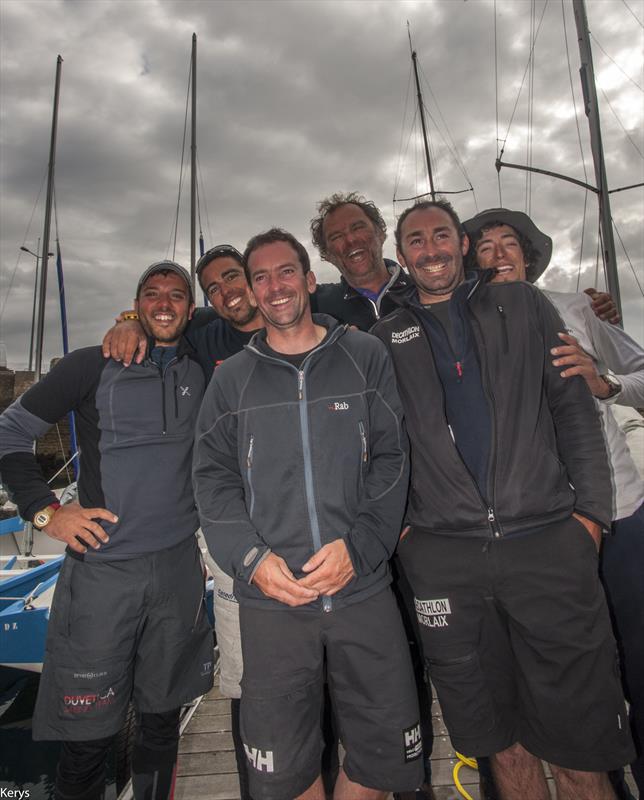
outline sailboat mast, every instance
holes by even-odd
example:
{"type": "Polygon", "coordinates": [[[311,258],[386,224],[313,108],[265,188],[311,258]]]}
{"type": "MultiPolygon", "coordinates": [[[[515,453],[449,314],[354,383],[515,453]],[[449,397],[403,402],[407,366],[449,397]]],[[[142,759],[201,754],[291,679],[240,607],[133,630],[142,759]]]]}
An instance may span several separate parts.
{"type": "Polygon", "coordinates": [[[417,64],[417,55],[415,49],[411,54],[417,92],[417,98],[422,130],[425,156],[429,182],[430,190],[432,201],[436,200],[436,194],[434,186],[431,162],[429,151],[427,131],[424,113],[424,107],[419,78],[417,64]]]}
{"type": "Polygon", "coordinates": [[[191,75],[191,96],[192,106],[191,129],[191,215],[190,238],[190,253],[191,279],[194,291],[196,286],[195,282],[196,250],[196,196],[197,180],[196,157],[196,119],[197,111],[196,106],[197,90],[197,72],[196,68],[197,46],[197,40],[196,33],[193,33],[192,40],[191,75]]]}
{"type": "Polygon", "coordinates": [[[573,0],[573,7],[578,39],[581,65],[580,72],[586,115],[589,121],[590,137],[598,195],[600,222],[600,229],[608,289],[621,316],[621,302],[617,270],[616,256],[608,187],[605,166],[594,72],[588,25],[584,0],[573,0]]]}
{"type": "Polygon", "coordinates": [[[57,129],[60,83],[63,59],[59,54],[57,59],[53,113],[52,120],[47,185],[45,216],[40,266],[41,272],[38,311],[36,331],[35,382],[40,379],[42,372],[42,364],[47,278],[51,218],[54,182],[54,172],[56,148],[57,129]]]}

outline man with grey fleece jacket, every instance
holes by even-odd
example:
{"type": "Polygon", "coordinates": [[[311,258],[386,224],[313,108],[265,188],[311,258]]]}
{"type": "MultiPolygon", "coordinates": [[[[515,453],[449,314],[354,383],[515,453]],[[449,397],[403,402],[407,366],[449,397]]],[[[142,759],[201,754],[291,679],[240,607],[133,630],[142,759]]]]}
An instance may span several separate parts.
{"type": "Polygon", "coordinates": [[[259,800],[324,799],[319,772],[321,741],[319,722],[325,665],[346,756],[333,797],[379,800],[392,790],[412,790],[422,782],[422,749],[415,689],[404,631],[390,588],[388,561],[396,545],[407,493],[408,469],[407,447],[391,364],[384,347],[371,336],[342,327],[325,315],[312,317],[308,298],[316,286],[305,249],[288,233],[275,229],[251,239],[243,258],[253,295],[266,321],[266,331],[258,333],[244,351],[219,366],[207,390],[197,426],[194,461],[195,490],[203,532],[217,562],[234,577],[235,594],[239,601],[244,668],[241,705],[242,736],[250,764],[251,795],[259,800]]]}

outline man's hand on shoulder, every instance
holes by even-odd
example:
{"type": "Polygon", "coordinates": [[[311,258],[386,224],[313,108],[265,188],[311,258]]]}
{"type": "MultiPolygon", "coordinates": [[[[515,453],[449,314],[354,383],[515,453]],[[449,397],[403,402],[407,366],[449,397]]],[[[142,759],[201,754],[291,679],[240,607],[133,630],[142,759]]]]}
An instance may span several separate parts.
{"type": "Polygon", "coordinates": [[[118,517],[104,508],[84,508],[76,503],[71,503],[58,508],[49,522],[42,531],[52,538],[66,543],[72,549],[79,553],[85,553],[88,549],[79,539],[83,540],[87,545],[98,550],[102,544],[109,541],[109,536],[95,520],[100,519],[113,523],[118,522],[118,517]]]}
{"type": "Polygon", "coordinates": [[[322,595],[333,595],[345,586],[355,575],[353,565],[346,544],[343,539],[338,539],[323,546],[303,565],[302,570],[308,573],[305,577],[300,579],[299,584],[314,589],[322,595]]]}
{"type": "Polygon", "coordinates": [[[116,323],[105,335],[102,345],[103,354],[105,358],[110,358],[122,362],[127,368],[133,361],[138,364],[142,362],[146,354],[147,348],[147,337],[139,321],[134,319],[124,319],[122,314],[117,317],[116,323]]]}
{"type": "Polygon", "coordinates": [[[594,397],[601,399],[607,398],[610,392],[610,387],[600,375],[592,357],[584,351],[576,338],[568,334],[558,333],[559,338],[564,342],[563,346],[552,348],[551,354],[557,357],[552,362],[554,366],[566,368],[560,373],[563,378],[567,378],[577,375],[583,377],[594,397]]]}
{"type": "Polygon", "coordinates": [[[598,318],[611,324],[619,324],[621,319],[614,301],[612,297],[609,293],[597,291],[595,288],[584,289],[584,293],[588,295],[591,299],[591,306],[593,311],[598,318]]]}
{"type": "Polygon", "coordinates": [[[302,586],[293,576],[284,559],[270,552],[257,569],[254,574],[251,582],[259,588],[266,596],[279,601],[293,607],[309,603],[317,598],[319,594],[316,590],[302,586]]]}
{"type": "Polygon", "coordinates": [[[577,513],[573,513],[572,516],[584,526],[593,540],[598,551],[600,550],[602,537],[601,527],[596,523],[589,519],[577,513]]]}

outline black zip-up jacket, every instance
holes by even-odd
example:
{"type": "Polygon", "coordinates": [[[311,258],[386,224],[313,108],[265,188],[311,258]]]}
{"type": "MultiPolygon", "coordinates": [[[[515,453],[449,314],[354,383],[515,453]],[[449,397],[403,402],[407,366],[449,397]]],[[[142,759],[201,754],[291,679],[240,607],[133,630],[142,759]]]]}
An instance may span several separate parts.
{"type": "Polygon", "coordinates": [[[407,297],[400,300],[400,308],[374,326],[372,332],[384,342],[392,355],[411,445],[412,476],[407,520],[417,530],[435,534],[491,538],[516,534],[567,518],[575,511],[608,529],[611,517],[611,486],[606,454],[597,409],[582,377],[561,378],[561,368],[553,367],[550,349],[562,343],[556,334],[566,329],[554,307],[540,291],[528,283],[486,284],[477,279],[462,285],[457,291],[469,293],[462,314],[471,326],[492,418],[492,437],[489,469],[490,502],[485,502],[458,452],[447,425],[444,396],[429,340],[407,297]]]}
{"type": "Polygon", "coordinates": [[[393,298],[408,290],[411,283],[408,276],[396,262],[385,259],[385,263],[390,272],[390,280],[376,302],[362,294],[348,284],[343,276],[338,283],[320,284],[311,298],[311,310],[332,316],[342,323],[356,326],[361,330],[368,331],[378,319],[387,315],[395,308],[393,298]]]}
{"type": "Polygon", "coordinates": [[[32,452],[32,443],[67,413],[74,410],[81,454],[78,488],[81,507],[103,507],[119,516],[118,523],[99,522],[111,538],[96,551],[90,547],[84,557],[91,560],[128,558],[171,547],[194,534],[199,525],[191,484],[191,469],[194,428],[205,386],[205,378],[192,349],[183,338],[177,348],[176,356],[162,371],[149,359],[125,369],[122,364],[102,357],[101,347],[80,348],[64,357],[48,374],[13,403],[0,418],[0,471],[23,518],[30,521],[38,510],[56,500],[32,452]]]}
{"type": "Polygon", "coordinates": [[[231,357],[216,369],[205,394],[195,437],[194,482],[202,529],[216,562],[235,579],[235,595],[242,604],[283,608],[283,604],[264,595],[251,581],[257,567],[271,550],[283,558],[297,578],[303,577],[302,565],[323,545],[341,538],[346,542],[356,576],[332,598],[323,598],[302,608],[339,606],[365,599],[390,583],[388,562],[397,544],[408,488],[408,448],[391,361],[381,343],[368,334],[348,329],[326,315],[315,315],[315,321],[330,329],[327,338],[307,355],[299,368],[262,350],[266,331],[260,331],[242,353],[231,357]]]}

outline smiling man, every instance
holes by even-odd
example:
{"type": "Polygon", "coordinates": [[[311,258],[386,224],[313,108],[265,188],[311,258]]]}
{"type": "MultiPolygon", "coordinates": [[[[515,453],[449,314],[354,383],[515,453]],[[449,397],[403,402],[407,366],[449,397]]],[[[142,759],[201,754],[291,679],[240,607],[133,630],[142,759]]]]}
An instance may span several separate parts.
{"type": "MultiPolygon", "coordinates": [[[[615,404],[644,407],[644,350],[620,328],[598,320],[592,310],[589,298],[583,293],[545,292],[560,313],[567,328],[558,335],[562,341],[553,349],[554,365],[561,369],[563,378],[581,375],[595,398],[600,414],[610,463],[613,490],[612,535],[605,538],[600,555],[601,574],[610,605],[621,656],[625,691],[630,704],[629,711],[632,731],[638,752],[636,761],[631,764],[632,772],[640,793],[644,793],[644,631],[642,624],[642,610],[644,606],[644,583],[641,578],[644,561],[644,485],[623,434],[612,413],[615,404]]],[[[477,266],[494,271],[493,283],[529,280],[532,284],[544,272],[550,261],[552,242],[525,213],[502,208],[486,209],[463,224],[471,243],[470,253],[477,266]]],[[[617,789],[620,797],[630,797],[630,793],[619,783],[617,789]]]]}
{"type": "Polygon", "coordinates": [[[407,493],[408,462],[392,368],[383,346],[369,335],[343,327],[330,317],[311,314],[309,298],[316,285],[306,250],[293,236],[277,228],[250,239],[243,258],[253,298],[267,324],[244,350],[217,369],[205,395],[196,433],[194,479],[203,532],[215,560],[232,576],[239,605],[244,666],[241,703],[242,736],[250,766],[250,790],[254,800],[325,800],[320,773],[321,744],[320,723],[325,668],[346,757],[334,790],[334,800],[382,800],[390,790],[414,790],[422,781],[422,746],[414,682],[402,623],[391,592],[388,562],[395,547],[407,493]]]}
{"type": "Polygon", "coordinates": [[[477,275],[465,281],[463,258],[470,244],[453,209],[447,201],[425,202],[407,208],[398,220],[396,238],[399,260],[408,270],[416,286],[391,314],[372,329],[392,354],[411,444],[412,477],[407,517],[410,526],[397,551],[412,585],[427,665],[455,749],[474,756],[490,756],[503,800],[547,800],[549,794],[540,760],[549,761],[560,798],[579,797],[606,800],[614,797],[605,771],[625,764],[633,757],[623,698],[616,671],[615,645],[595,559],[602,532],[610,525],[611,487],[602,434],[591,395],[580,377],[563,378],[550,353],[563,324],[550,303],[532,286],[521,282],[492,285],[477,275]]]}
{"type": "Polygon", "coordinates": [[[403,291],[410,283],[398,264],[383,257],[383,245],[386,238],[386,223],[375,204],[355,192],[334,194],[318,203],[317,216],[310,222],[312,241],[323,259],[333,264],[341,274],[340,283],[320,284],[312,298],[312,309],[333,316],[342,322],[354,325],[362,330],[369,330],[375,321],[392,310],[388,294],[403,291]]]}
{"type": "Polygon", "coordinates": [[[204,581],[195,534],[198,524],[190,477],[194,425],[205,386],[203,373],[182,334],[194,309],[189,274],[175,262],[163,261],[151,265],[139,279],[135,303],[150,349],[150,357],[127,370],[115,361],[103,357],[99,346],[72,351],[0,416],[0,469],[22,515],[50,536],[67,544],[67,553],[56,586],[48,630],[45,660],[34,717],[34,739],[63,740],[54,796],[59,800],[97,800],[104,796],[106,758],[132,702],[137,713],[137,730],[132,758],[134,796],[139,800],[168,800],[172,794],[178,743],[180,706],[207,692],[212,685],[213,657],[212,633],[203,602],[204,581]],[[33,455],[33,441],[69,412],[75,411],[80,447],[79,502],[60,507],[33,455]]]}

